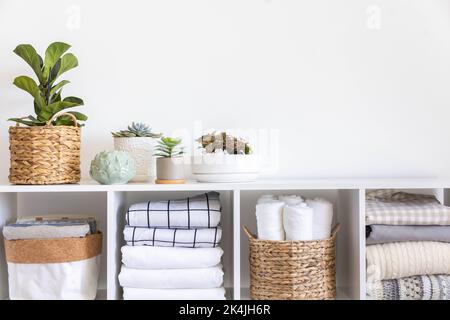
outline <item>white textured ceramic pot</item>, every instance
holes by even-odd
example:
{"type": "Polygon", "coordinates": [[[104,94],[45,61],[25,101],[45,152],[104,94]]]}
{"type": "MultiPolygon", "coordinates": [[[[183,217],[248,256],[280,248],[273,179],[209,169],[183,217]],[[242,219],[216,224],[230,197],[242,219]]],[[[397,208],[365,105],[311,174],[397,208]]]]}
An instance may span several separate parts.
{"type": "Polygon", "coordinates": [[[155,163],[153,155],[153,150],[155,146],[154,139],[149,137],[114,137],[114,144],[115,150],[128,152],[134,159],[136,164],[136,176],[130,181],[137,182],[146,182],[150,181],[151,177],[155,177],[155,163]]]}
{"type": "Polygon", "coordinates": [[[184,180],[185,177],[184,172],[184,164],[183,157],[167,158],[161,157],[156,158],[157,174],[157,180],[170,180],[174,181],[179,180],[184,180]]]}
{"type": "Polygon", "coordinates": [[[259,174],[259,157],[256,155],[234,155],[219,153],[203,153],[202,155],[194,156],[192,158],[192,171],[196,178],[200,182],[248,182],[256,180],[259,174]]]}

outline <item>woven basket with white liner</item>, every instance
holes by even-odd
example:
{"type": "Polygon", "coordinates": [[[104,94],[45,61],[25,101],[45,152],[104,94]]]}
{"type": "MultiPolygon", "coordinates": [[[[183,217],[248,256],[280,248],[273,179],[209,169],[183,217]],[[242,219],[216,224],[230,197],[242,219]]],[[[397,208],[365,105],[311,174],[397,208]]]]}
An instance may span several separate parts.
{"type": "Polygon", "coordinates": [[[5,254],[8,266],[9,288],[10,299],[95,299],[97,292],[97,285],[100,268],[100,256],[102,249],[102,233],[98,232],[82,238],[29,239],[25,240],[4,240],[5,248],[5,254]]]}
{"type": "Polygon", "coordinates": [[[80,159],[81,137],[81,130],[78,126],[76,117],[69,113],[57,113],[49,120],[45,126],[26,127],[16,126],[9,128],[10,155],[10,170],[9,181],[13,184],[34,184],[38,185],[49,184],[63,184],[78,183],[80,180],[80,159]],[[74,123],[74,126],[53,126],[52,122],[62,116],[70,116],[74,123]]]}
{"type": "Polygon", "coordinates": [[[336,257],[335,253],[336,243],[336,237],[340,226],[338,223],[333,229],[330,238],[324,240],[302,241],[284,241],[260,240],[244,226],[244,230],[250,240],[250,290],[251,298],[257,300],[320,300],[336,298],[336,257]]]}

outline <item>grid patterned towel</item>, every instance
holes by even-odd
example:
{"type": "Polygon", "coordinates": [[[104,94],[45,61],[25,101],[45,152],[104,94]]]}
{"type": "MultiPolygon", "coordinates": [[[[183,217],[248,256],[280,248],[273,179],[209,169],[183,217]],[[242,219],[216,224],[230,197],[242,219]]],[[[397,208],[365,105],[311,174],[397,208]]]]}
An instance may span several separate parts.
{"type": "Polygon", "coordinates": [[[124,237],[127,244],[131,246],[154,246],[177,247],[202,248],[209,248],[218,246],[222,235],[222,230],[220,227],[191,229],[172,229],[150,228],[142,228],[126,226],[124,230],[124,237]]]}
{"type": "Polygon", "coordinates": [[[398,279],[386,280],[374,283],[367,283],[367,291],[368,299],[381,300],[450,300],[450,275],[422,275],[420,276],[415,276],[402,278],[398,279]]]}
{"type": "Polygon", "coordinates": [[[212,228],[218,226],[221,218],[221,209],[219,193],[215,192],[210,192],[189,198],[177,200],[155,201],[151,201],[143,203],[139,203],[131,205],[126,213],[126,220],[128,226],[135,227],[160,228],[196,229],[197,228],[212,228]]]}
{"type": "Polygon", "coordinates": [[[376,224],[395,225],[450,225],[450,207],[444,206],[432,195],[426,195],[414,194],[393,190],[375,190],[367,193],[366,198],[366,225],[376,224]]]}

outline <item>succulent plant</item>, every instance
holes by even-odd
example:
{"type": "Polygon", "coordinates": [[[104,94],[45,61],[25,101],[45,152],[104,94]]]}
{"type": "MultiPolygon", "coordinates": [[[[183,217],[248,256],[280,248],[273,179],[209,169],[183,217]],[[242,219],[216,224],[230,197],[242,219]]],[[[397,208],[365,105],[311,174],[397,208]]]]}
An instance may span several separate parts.
{"type": "Polygon", "coordinates": [[[142,123],[138,123],[132,122],[132,124],[128,126],[127,130],[123,130],[116,132],[112,132],[112,136],[115,137],[142,137],[159,138],[163,135],[160,134],[156,134],[151,132],[151,128],[147,125],[142,123]]]}
{"type": "Polygon", "coordinates": [[[180,156],[184,153],[184,149],[179,145],[182,143],[182,139],[178,138],[162,137],[158,142],[158,144],[155,149],[156,152],[154,156],[168,158],[172,158],[180,156]]]}
{"type": "MultiPolygon", "coordinates": [[[[13,84],[19,88],[29,93],[34,98],[34,107],[35,115],[31,115],[24,117],[7,119],[10,121],[23,124],[27,126],[45,126],[50,119],[56,114],[64,110],[75,107],[84,105],[83,99],[75,97],[70,97],[62,98],[62,88],[71,82],[65,80],[55,83],[57,78],[66,72],[78,66],[78,59],[71,53],[65,53],[71,46],[65,43],[59,42],[54,42],[48,46],[43,59],[30,44],[22,44],[17,46],[13,52],[19,56],[32,68],[36,76],[38,83],[30,77],[26,76],[19,76],[15,78],[13,84]]],[[[62,125],[73,125],[72,117],[66,115],[57,118],[52,124],[57,126],[62,125]]],[[[76,117],[78,121],[87,121],[87,116],[78,112],[70,111],[70,113],[76,117]]]]}
{"type": "Polygon", "coordinates": [[[225,152],[229,154],[245,154],[247,155],[252,153],[252,149],[246,140],[229,135],[225,132],[212,132],[212,133],[204,135],[196,140],[201,144],[201,147],[208,153],[213,153],[217,151],[221,151],[225,152]]]}

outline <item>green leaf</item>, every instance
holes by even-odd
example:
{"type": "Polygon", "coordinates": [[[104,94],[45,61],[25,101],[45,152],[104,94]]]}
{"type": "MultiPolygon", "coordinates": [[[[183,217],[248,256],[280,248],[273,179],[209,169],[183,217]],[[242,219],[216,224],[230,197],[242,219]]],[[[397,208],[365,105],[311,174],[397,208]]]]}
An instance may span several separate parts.
{"type": "Polygon", "coordinates": [[[50,92],[50,96],[52,96],[61,88],[67,84],[68,84],[71,82],[67,80],[63,80],[51,88],[50,92]]]}
{"type": "Polygon", "coordinates": [[[71,46],[65,43],[59,42],[55,42],[51,44],[50,44],[47,49],[45,53],[44,68],[43,75],[45,79],[48,79],[51,70],[60,58],[71,46]]]}
{"type": "Polygon", "coordinates": [[[73,106],[83,106],[84,104],[83,100],[77,97],[70,96],[63,99],[64,102],[68,102],[74,104],[73,106]]]}
{"type": "Polygon", "coordinates": [[[52,68],[49,75],[47,83],[51,86],[54,81],[55,81],[58,76],[59,71],[60,69],[61,63],[61,59],[58,59],[58,60],[52,68]]]}
{"type": "Polygon", "coordinates": [[[13,84],[17,86],[19,88],[29,93],[33,96],[38,107],[41,108],[45,105],[44,101],[40,93],[39,87],[33,79],[27,76],[20,76],[15,78],[13,84]]]}
{"type": "Polygon", "coordinates": [[[75,116],[77,120],[82,121],[87,121],[88,117],[82,113],[73,111],[69,111],[71,112],[67,112],[75,116]]]}
{"type": "Polygon", "coordinates": [[[64,101],[58,101],[51,104],[42,108],[42,111],[52,113],[52,115],[65,109],[74,107],[79,106],[79,104],[74,102],[66,101],[62,100],[64,101]]]}
{"type": "Polygon", "coordinates": [[[56,95],[51,96],[49,103],[51,104],[52,103],[57,102],[62,100],[61,97],[61,91],[63,90],[60,90],[60,91],[55,94],[56,95]]]}
{"type": "Polygon", "coordinates": [[[14,52],[24,60],[26,61],[28,65],[32,68],[36,75],[40,83],[41,83],[45,82],[41,68],[40,58],[36,51],[31,45],[27,44],[22,44],[17,46],[14,50],[14,52]]]}
{"type": "MultiPolygon", "coordinates": [[[[78,61],[76,57],[73,54],[69,53],[68,53],[63,56],[62,56],[59,70],[57,74],[57,77],[66,72],[78,66],[78,61]]],[[[56,78],[55,76],[54,81],[56,78]]]]}
{"type": "Polygon", "coordinates": [[[41,125],[34,121],[28,120],[26,120],[22,118],[11,118],[7,120],[9,121],[13,121],[14,122],[23,124],[27,126],[36,126],[41,125]]]}

